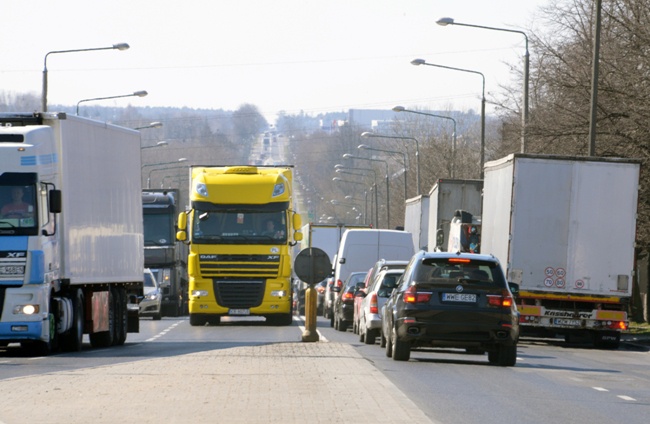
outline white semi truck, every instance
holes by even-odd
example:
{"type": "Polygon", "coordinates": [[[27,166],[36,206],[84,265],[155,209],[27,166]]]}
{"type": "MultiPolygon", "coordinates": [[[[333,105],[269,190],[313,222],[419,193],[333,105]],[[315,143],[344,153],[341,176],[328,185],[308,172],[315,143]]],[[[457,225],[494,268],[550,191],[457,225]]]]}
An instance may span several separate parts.
{"type": "MultiPolygon", "coordinates": [[[[439,179],[429,193],[428,212],[428,251],[446,251],[449,241],[450,224],[457,210],[465,211],[476,217],[481,215],[483,180],[439,179]]],[[[410,228],[406,223],[405,229],[410,228]]]]}
{"type": "Polygon", "coordinates": [[[569,341],[590,341],[598,347],[616,348],[620,341],[620,332],[628,327],[627,313],[632,293],[636,223],[640,162],[632,159],[514,154],[485,164],[481,253],[495,255],[504,267],[509,281],[519,284],[518,305],[522,334],[563,336],[569,341]]]}
{"type": "Polygon", "coordinates": [[[128,332],[138,331],[138,311],[134,301],[142,291],[144,253],[141,194],[140,137],[137,131],[62,113],[0,113],[0,346],[17,343],[37,354],[47,354],[59,348],[68,351],[81,350],[84,334],[89,334],[91,345],[104,347],[124,344],[128,332]],[[22,192],[22,201],[15,198],[17,192],[22,192]]]}

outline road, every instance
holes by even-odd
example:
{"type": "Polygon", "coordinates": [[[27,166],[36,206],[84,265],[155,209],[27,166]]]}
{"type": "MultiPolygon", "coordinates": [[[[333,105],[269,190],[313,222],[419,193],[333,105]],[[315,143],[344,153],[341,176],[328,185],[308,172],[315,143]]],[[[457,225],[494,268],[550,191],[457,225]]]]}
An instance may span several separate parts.
{"type": "MultiPolygon", "coordinates": [[[[376,346],[362,344],[350,331],[343,333],[329,327],[329,321],[319,317],[318,328],[322,343],[349,344],[433,421],[444,423],[498,423],[509,422],[532,423],[565,422],[588,424],[620,422],[631,423],[645,423],[650,412],[650,354],[646,347],[626,345],[617,351],[605,351],[550,341],[525,340],[519,344],[517,365],[511,369],[488,365],[486,356],[471,355],[452,350],[414,351],[409,362],[397,362],[387,358],[377,342],[376,346]]],[[[0,352],[0,386],[4,380],[14,381],[49,373],[65,373],[137,362],[153,376],[162,371],[146,365],[160,358],[173,358],[182,362],[183,355],[218,350],[222,356],[241,347],[267,346],[300,341],[304,322],[298,317],[290,327],[268,327],[261,321],[243,320],[223,323],[219,326],[191,327],[187,318],[165,318],[159,321],[141,319],[141,333],[129,335],[125,346],[108,349],[92,349],[87,342],[81,352],[33,358],[23,356],[21,350],[13,344],[0,352]]],[[[156,422],[166,422],[163,416],[156,422]]]]}

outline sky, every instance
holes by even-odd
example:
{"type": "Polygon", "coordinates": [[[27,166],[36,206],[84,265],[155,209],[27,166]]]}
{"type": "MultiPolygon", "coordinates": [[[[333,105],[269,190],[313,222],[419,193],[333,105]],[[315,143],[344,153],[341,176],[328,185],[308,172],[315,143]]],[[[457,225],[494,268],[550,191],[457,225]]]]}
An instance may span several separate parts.
{"type": "Polygon", "coordinates": [[[509,65],[523,67],[524,37],[518,34],[435,24],[440,17],[451,17],[462,23],[521,30],[532,27],[537,9],[549,0],[239,0],[235,1],[213,0],[105,0],[5,1],[0,28],[0,91],[11,94],[30,93],[41,96],[45,55],[52,51],[107,47],[124,42],[130,44],[130,49],[51,54],[47,58],[48,104],[76,105],[80,100],[125,95],[142,90],[148,91],[147,97],[128,97],[92,103],[107,106],[162,106],[234,110],[244,103],[254,104],[271,123],[279,112],[313,114],[361,109],[389,109],[396,105],[426,110],[479,110],[482,83],[479,75],[427,66],[411,66],[412,59],[421,58],[431,63],[481,72],[485,76],[487,97],[512,80],[509,65]]]}

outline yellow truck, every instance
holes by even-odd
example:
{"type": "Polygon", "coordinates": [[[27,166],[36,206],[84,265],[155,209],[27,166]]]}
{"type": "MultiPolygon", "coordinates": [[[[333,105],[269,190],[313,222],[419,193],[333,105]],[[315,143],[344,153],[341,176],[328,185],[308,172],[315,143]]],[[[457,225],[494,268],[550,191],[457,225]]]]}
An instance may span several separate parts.
{"type": "Polygon", "coordinates": [[[188,306],[191,325],[219,324],[222,316],[264,316],[268,323],[275,325],[290,325],[292,321],[292,266],[291,247],[302,239],[300,215],[295,211],[293,204],[293,166],[238,166],[194,166],[190,168],[190,209],[179,214],[177,239],[189,243],[188,270],[189,281],[188,306]]]}

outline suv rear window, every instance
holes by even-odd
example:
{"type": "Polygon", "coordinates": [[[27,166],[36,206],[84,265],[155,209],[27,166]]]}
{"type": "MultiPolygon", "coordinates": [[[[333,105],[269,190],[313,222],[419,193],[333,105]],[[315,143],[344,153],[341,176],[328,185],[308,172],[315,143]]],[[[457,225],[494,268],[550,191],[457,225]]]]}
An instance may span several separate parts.
{"type": "Polygon", "coordinates": [[[461,279],[465,280],[470,283],[478,283],[485,285],[505,286],[505,282],[501,268],[497,262],[471,260],[463,258],[424,258],[420,266],[417,268],[414,281],[431,284],[447,284],[455,282],[461,279]]]}

